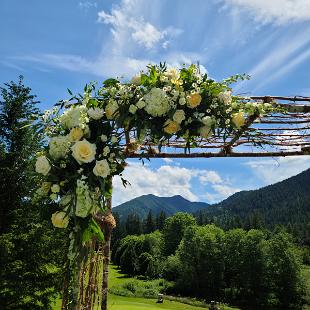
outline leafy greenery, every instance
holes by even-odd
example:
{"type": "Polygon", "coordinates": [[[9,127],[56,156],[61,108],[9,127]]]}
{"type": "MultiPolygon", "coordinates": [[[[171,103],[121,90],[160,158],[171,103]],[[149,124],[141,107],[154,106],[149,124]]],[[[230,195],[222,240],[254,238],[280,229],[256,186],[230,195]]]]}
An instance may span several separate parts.
{"type": "Polygon", "coordinates": [[[66,239],[63,233],[57,232],[52,228],[49,220],[47,221],[42,217],[45,209],[42,205],[33,204],[29,197],[34,188],[34,179],[32,171],[35,154],[42,145],[42,137],[38,134],[33,126],[27,126],[34,121],[34,115],[39,111],[36,107],[37,102],[29,87],[24,86],[22,76],[19,81],[7,83],[1,88],[0,115],[0,147],[1,151],[0,166],[0,200],[1,212],[0,221],[1,225],[0,248],[0,284],[0,300],[1,308],[9,310],[22,309],[49,309],[50,298],[55,295],[61,285],[62,275],[61,268],[65,254],[63,245],[66,239]]]}
{"type": "MultiPolygon", "coordinates": [[[[220,300],[253,309],[299,309],[306,299],[304,281],[302,275],[302,252],[294,245],[292,236],[282,230],[271,232],[255,229],[247,231],[239,228],[225,231],[214,225],[199,226],[195,224],[195,219],[189,214],[178,213],[166,220],[162,234],[156,232],[148,235],[128,236],[121,240],[114,256],[114,262],[121,268],[122,272],[134,276],[141,275],[150,278],[164,277],[167,281],[173,281],[174,285],[167,290],[170,293],[202,298],[208,300],[220,300]]],[[[128,292],[129,287],[120,289],[128,292]]]]}

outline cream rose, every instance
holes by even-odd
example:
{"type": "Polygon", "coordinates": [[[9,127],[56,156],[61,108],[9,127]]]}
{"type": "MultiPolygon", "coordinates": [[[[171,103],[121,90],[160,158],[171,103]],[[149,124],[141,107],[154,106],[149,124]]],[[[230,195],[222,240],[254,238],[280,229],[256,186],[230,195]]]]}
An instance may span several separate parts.
{"type": "Polygon", "coordinates": [[[36,172],[41,174],[46,175],[48,174],[51,168],[51,167],[48,160],[45,156],[40,156],[39,158],[38,156],[35,166],[35,170],[36,172]]]}
{"type": "Polygon", "coordinates": [[[173,134],[180,130],[180,125],[176,122],[172,120],[169,120],[165,122],[163,130],[167,133],[169,134],[173,134]]]}
{"type": "Polygon", "coordinates": [[[72,142],[76,142],[80,140],[83,136],[83,130],[79,127],[74,127],[74,129],[73,127],[68,135],[69,141],[72,142]]]}
{"type": "Polygon", "coordinates": [[[219,101],[220,101],[227,105],[231,104],[232,100],[231,93],[231,91],[223,91],[225,92],[221,92],[218,96],[219,101]]]}
{"type": "Polygon", "coordinates": [[[112,101],[110,101],[107,105],[105,109],[105,111],[107,119],[113,119],[115,116],[115,114],[119,107],[118,106],[117,102],[114,100],[112,101]]]}
{"type": "Polygon", "coordinates": [[[105,178],[110,174],[110,168],[107,160],[106,159],[102,159],[104,160],[96,161],[95,167],[93,169],[93,173],[97,176],[99,176],[105,178]]]}
{"type": "Polygon", "coordinates": [[[245,121],[244,112],[241,111],[232,115],[232,121],[235,125],[236,127],[241,128],[243,125],[244,127],[245,121]]]}
{"type": "Polygon", "coordinates": [[[188,99],[188,104],[187,104],[189,108],[194,108],[198,106],[201,102],[202,98],[200,94],[199,93],[195,93],[195,94],[190,95],[188,99]]]}
{"type": "Polygon", "coordinates": [[[53,213],[51,219],[54,226],[58,228],[65,228],[67,227],[69,222],[69,218],[64,211],[60,211],[58,212],[53,213]]]}
{"type": "Polygon", "coordinates": [[[173,116],[173,120],[179,124],[181,124],[182,121],[185,120],[185,112],[182,110],[176,110],[176,111],[173,116]]]}
{"type": "Polygon", "coordinates": [[[92,162],[95,158],[96,150],[96,145],[90,143],[86,140],[84,138],[84,140],[76,142],[72,147],[72,156],[76,159],[79,164],[92,162]]]}
{"type": "Polygon", "coordinates": [[[95,120],[98,120],[102,118],[104,114],[104,110],[97,107],[96,108],[92,108],[88,109],[87,114],[88,112],[89,117],[95,120]]]}

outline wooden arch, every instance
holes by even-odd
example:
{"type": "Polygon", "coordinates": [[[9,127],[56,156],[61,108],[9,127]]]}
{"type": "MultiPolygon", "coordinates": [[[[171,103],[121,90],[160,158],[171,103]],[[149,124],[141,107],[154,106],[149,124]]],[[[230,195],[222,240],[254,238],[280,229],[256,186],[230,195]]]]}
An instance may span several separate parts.
{"type": "MultiPolygon", "coordinates": [[[[245,125],[232,135],[225,137],[221,136],[217,137],[212,136],[208,139],[196,139],[194,147],[192,144],[189,152],[184,152],[188,147],[185,140],[177,139],[173,139],[161,142],[160,151],[158,146],[148,141],[148,136],[143,142],[138,151],[130,141],[136,137],[135,129],[129,132],[125,132],[126,140],[123,146],[127,158],[201,158],[224,157],[267,157],[290,156],[299,156],[310,155],[310,97],[257,96],[243,97],[244,103],[251,101],[260,101],[266,103],[277,101],[279,105],[283,107],[286,112],[268,115],[263,117],[250,117],[247,121],[245,125]]],[[[108,268],[110,260],[110,243],[112,230],[113,228],[109,221],[105,221],[104,216],[100,220],[103,225],[105,233],[105,243],[102,250],[104,263],[102,289],[101,310],[107,310],[108,276],[108,268]]],[[[112,196],[108,200],[108,217],[112,212],[112,196]]]]}
{"type": "MultiPolygon", "coordinates": [[[[310,97],[255,96],[238,98],[245,103],[253,101],[257,102],[270,103],[276,101],[283,108],[282,112],[267,115],[263,117],[255,116],[250,116],[242,127],[228,136],[220,135],[211,137],[207,139],[198,138],[189,145],[185,140],[175,138],[165,141],[161,141],[157,144],[153,143],[151,137],[146,136],[143,142],[138,146],[133,141],[137,135],[135,129],[128,131],[123,130],[124,137],[122,147],[126,158],[202,158],[225,157],[268,157],[291,156],[301,156],[310,155],[310,97]]],[[[98,244],[94,241],[89,245],[95,254],[89,258],[88,263],[83,265],[78,274],[81,283],[78,304],[73,308],[77,310],[108,309],[108,278],[110,258],[110,246],[111,236],[115,223],[112,213],[112,195],[106,199],[108,209],[105,214],[96,214],[95,218],[104,232],[104,244],[98,244]],[[99,277],[98,273],[103,273],[99,277]]],[[[65,281],[62,309],[67,310],[68,295],[66,295],[68,282],[65,281]]],[[[112,185],[112,177],[108,180],[112,185]]]]}

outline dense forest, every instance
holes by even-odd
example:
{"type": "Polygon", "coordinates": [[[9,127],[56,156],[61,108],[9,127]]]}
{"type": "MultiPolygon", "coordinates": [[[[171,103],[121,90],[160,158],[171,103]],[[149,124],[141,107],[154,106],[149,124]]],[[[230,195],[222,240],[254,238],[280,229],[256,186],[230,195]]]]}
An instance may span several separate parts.
{"type": "MultiPolygon", "coordinates": [[[[222,300],[249,309],[300,309],[305,294],[303,281],[301,276],[302,260],[302,251],[294,244],[292,236],[283,230],[279,229],[272,232],[266,230],[252,229],[247,231],[239,228],[226,231],[212,224],[198,226],[195,217],[187,213],[178,213],[166,219],[162,230],[140,235],[129,235],[122,239],[114,241],[112,256],[113,262],[119,266],[123,272],[131,276],[143,276],[149,278],[163,278],[172,283],[164,292],[168,294],[178,294],[201,298],[207,300],[222,300]]],[[[309,251],[306,255],[309,259],[309,251]]]]}

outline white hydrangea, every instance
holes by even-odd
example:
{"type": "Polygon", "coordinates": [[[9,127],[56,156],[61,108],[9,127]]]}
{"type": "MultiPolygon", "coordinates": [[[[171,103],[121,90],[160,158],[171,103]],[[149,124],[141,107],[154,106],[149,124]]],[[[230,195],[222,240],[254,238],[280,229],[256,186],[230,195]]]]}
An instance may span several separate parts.
{"type": "Polygon", "coordinates": [[[95,120],[98,120],[102,118],[104,114],[104,110],[97,107],[96,108],[92,108],[88,109],[87,114],[88,112],[89,117],[90,117],[95,120]]]}
{"type": "Polygon", "coordinates": [[[69,150],[70,146],[70,141],[68,137],[69,136],[58,136],[51,138],[51,139],[49,143],[49,153],[52,158],[56,160],[60,159],[65,157],[69,150]]]}
{"type": "Polygon", "coordinates": [[[74,127],[79,127],[84,128],[85,126],[89,121],[87,113],[87,109],[85,105],[81,105],[79,106],[73,106],[69,109],[68,109],[61,115],[60,120],[61,125],[65,128],[70,129],[74,127]]]}
{"type": "Polygon", "coordinates": [[[170,106],[169,101],[165,93],[162,89],[158,88],[152,88],[150,92],[146,94],[143,98],[146,104],[145,108],[146,112],[154,117],[158,116],[162,116],[166,114],[170,109],[170,106]]]}
{"type": "Polygon", "coordinates": [[[76,197],[76,206],[75,215],[84,218],[89,214],[90,214],[93,208],[94,203],[90,193],[89,188],[86,182],[82,180],[77,180],[76,197]]]}

